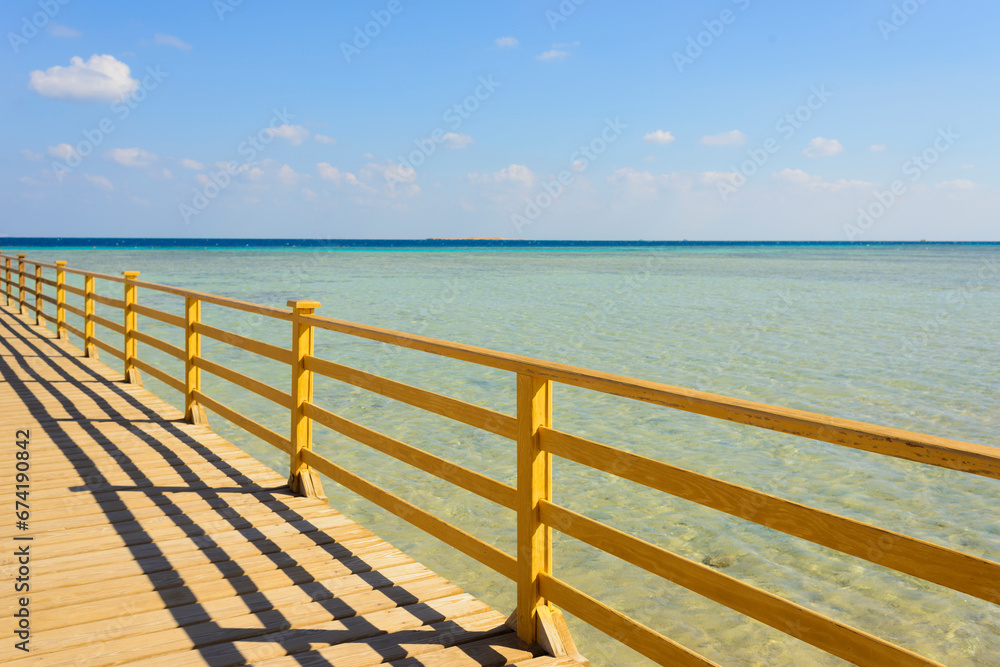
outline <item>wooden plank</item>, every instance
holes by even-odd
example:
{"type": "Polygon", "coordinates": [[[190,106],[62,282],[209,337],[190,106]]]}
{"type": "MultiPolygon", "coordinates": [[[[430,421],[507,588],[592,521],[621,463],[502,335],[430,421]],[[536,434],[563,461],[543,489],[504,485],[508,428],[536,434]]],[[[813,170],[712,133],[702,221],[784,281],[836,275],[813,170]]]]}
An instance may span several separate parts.
{"type": "Polygon", "coordinates": [[[58,303],[56,299],[48,296],[44,294],[39,294],[38,296],[41,300],[49,303],[55,306],[58,306],[58,303]]]}
{"type": "Polygon", "coordinates": [[[700,655],[628,617],[548,574],[540,573],[540,586],[542,595],[563,609],[661,665],[692,667],[721,667],[716,663],[700,655]]]}
{"type": "Polygon", "coordinates": [[[58,285],[55,281],[41,277],[43,278],[39,278],[39,282],[46,285],[56,288],[58,287],[58,285]]]}
{"type": "Polygon", "coordinates": [[[203,302],[261,315],[285,321],[291,321],[292,317],[290,310],[267,306],[193,290],[180,288],[144,281],[134,281],[137,286],[188,298],[192,298],[203,302]]]}
{"type": "Polygon", "coordinates": [[[196,333],[233,346],[243,350],[269,358],[282,363],[292,364],[292,354],[291,350],[243,336],[198,322],[194,324],[193,330],[196,333]]]}
{"type": "Polygon", "coordinates": [[[200,391],[194,391],[194,398],[198,403],[253,435],[287,453],[291,453],[291,444],[289,439],[246,417],[228,407],[209,397],[200,391]]]}
{"type": "MultiPolygon", "coordinates": [[[[63,323],[63,326],[66,330],[82,339],[86,337],[84,331],[74,326],[67,323],[63,323]]],[[[71,308],[67,305],[63,306],[68,310],[71,308]]]]}
{"type": "Polygon", "coordinates": [[[120,309],[125,309],[125,302],[122,300],[109,297],[95,293],[90,296],[96,302],[108,306],[120,309]]]}
{"type": "Polygon", "coordinates": [[[542,501],[541,508],[543,521],[572,537],[664,578],[836,656],[858,665],[922,665],[935,664],[908,650],[712,569],[547,501],[542,501]]]}
{"type": "Polygon", "coordinates": [[[485,612],[458,619],[407,629],[392,631],[367,639],[353,639],[348,635],[345,642],[336,645],[267,660],[255,660],[254,664],[263,667],[329,667],[333,665],[345,667],[361,667],[412,658],[419,660],[426,654],[439,651],[451,645],[465,646],[475,641],[490,638],[496,642],[496,652],[502,655],[501,664],[533,656],[533,652],[518,644],[512,633],[502,625],[502,617],[494,613],[485,612]]]}
{"type": "Polygon", "coordinates": [[[149,363],[139,358],[132,359],[135,367],[177,391],[184,393],[186,389],[184,383],[180,380],[153,366],[149,363]]]}
{"type": "Polygon", "coordinates": [[[65,302],[63,306],[66,311],[79,316],[80,317],[86,317],[86,314],[84,310],[71,305],[65,302]]]}
{"type": "Polygon", "coordinates": [[[992,447],[785,408],[597,371],[411,334],[314,315],[310,317],[314,326],[370,340],[378,341],[517,373],[523,373],[583,388],[717,418],[913,461],[1000,479],[1000,448],[992,447]]]}
{"type": "Polygon", "coordinates": [[[931,543],[690,471],[552,429],[542,428],[541,444],[546,451],[579,463],[823,546],[989,601],[997,600],[996,582],[1000,580],[1000,563],[963,553],[931,543]]]}
{"type": "MultiPolygon", "coordinates": [[[[74,286],[67,283],[63,287],[66,292],[82,297],[86,296],[85,290],[74,286]]],[[[69,271],[68,267],[63,269],[66,271],[69,271]]]]}
{"type": "Polygon", "coordinates": [[[317,373],[382,395],[425,410],[513,440],[516,436],[516,420],[511,416],[443,395],[369,373],[330,361],[310,356],[305,361],[306,368],[317,373]]]}
{"type": "Polygon", "coordinates": [[[375,431],[319,407],[308,402],[304,407],[304,414],[319,423],[352,439],[455,485],[512,510],[516,508],[516,490],[511,486],[375,431]]]}
{"type": "Polygon", "coordinates": [[[96,315],[92,315],[91,320],[96,324],[104,327],[116,333],[124,335],[125,329],[123,325],[103,317],[96,315]]]}
{"type": "MultiPolygon", "coordinates": [[[[255,393],[287,409],[291,409],[292,403],[291,395],[272,386],[208,360],[202,357],[195,357],[193,361],[194,366],[255,393]]],[[[178,349],[181,353],[183,358],[183,352],[178,349]]]]}
{"type": "Polygon", "coordinates": [[[137,314],[157,320],[161,322],[175,326],[183,329],[186,325],[183,317],[169,313],[140,304],[135,304],[133,308],[137,314]]]}
{"type": "Polygon", "coordinates": [[[178,359],[183,361],[185,358],[185,353],[183,349],[146,333],[141,331],[135,331],[133,335],[138,342],[149,345],[178,359]]]}
{"type": "MultiPolygon", "coordinates": [[[[124,353],[115,347],[95,337],[90,340],[96,347],[107,352],[113,356],[123,361],[124,361],[124,353]]],[[[98,318],[94,315],[95,322],[98,318]]]]}
{"type": "Polygon", "coordinates": [[[308,450],[302,453],[303,461],[336,482],[440,540],[509,578],[515,579],[516,560],[501,550],[438,518],[410,503],[348,471],[340,466],[312,451],[308,450]]]}

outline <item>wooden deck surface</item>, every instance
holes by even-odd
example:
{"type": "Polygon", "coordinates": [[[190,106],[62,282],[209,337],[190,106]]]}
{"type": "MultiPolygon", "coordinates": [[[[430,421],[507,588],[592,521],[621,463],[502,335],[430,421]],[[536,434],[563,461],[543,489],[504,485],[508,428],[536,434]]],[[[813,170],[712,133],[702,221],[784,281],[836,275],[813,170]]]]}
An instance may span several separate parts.
{"type": "Polygon", "coordinates": [[[283,478],[207,428],[183,422],[181,413],[139,386],[123,384],[121,374],[92,359],[81,358],[80,351],[4,308],[0,314],[0,419],[3,456],[0,495],[8,519],[2,523],[2,609],[8,629],[18,596],[11,584],[19,570],[14,545],[30,545],[30,653],[15,649],[13,630],[4,629],[0,663],[20,666],[97,665],[373,665],[523,665],[527,667],[565,667],[581,664],[572,658],[551,658],[521,644],[498,613],[320,501],[292,496],[283,478]],[[30,521],[28,531],[17,530],[14,517],[14,442],[16,429],[30,429],[30,521]],[[29,534],[32,541],[14,541],[29,534]]]}

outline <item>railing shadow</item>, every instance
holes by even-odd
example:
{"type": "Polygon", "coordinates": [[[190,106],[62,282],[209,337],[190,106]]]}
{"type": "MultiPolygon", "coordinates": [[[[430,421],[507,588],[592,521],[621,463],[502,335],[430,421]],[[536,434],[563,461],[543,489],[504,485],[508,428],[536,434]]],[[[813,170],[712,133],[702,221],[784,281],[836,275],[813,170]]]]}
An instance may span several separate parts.
{"type": "MultiPolygon", "coordinates": [[[[382,629],[370,624],[346,598],[330,588],[324,575],[334,564],[355,577],[411,614],[417,627],[445,621],[427,599],[380,573],[364,549],[343,544],[287,502],[292,496],[287,486],[261,487],[188,432],[192,427],[164,418],[120,385],[107,379],[81,359],[51,342],[52,333],[44,334],[4,308],[7,314],[0,318],[0,373],[72,468],[81,483],[66,487],[67,494],[86,494],[100,509],[106,536],[113,534],[161,600],[159,606],[133,610],[132,617],[93,622],[100,632],[79,638],[79,649],[114,650],[114,640],[131,636],[145,623],[155,632],[180,627],[208,665],[246,665],[267,653],[274,656],[303,651],[350,637],[351,641],[386,634],[382,629]],[[186,582],[177,565],[184,553],[196,553],[227,588],[226,597],[240,600],[219,618],[220,598],[201,600],[195,582],[186,582]],[[282,538],[257,525],[263,511],[273,513],[274,525],[293,524],[308,544],[286,551],[282,538]],[[300,586],[307,602],[287,615],[271,591],[300,586]],[[351,618],[349,632],[298,627],[306,605],[319,623],[351,618]],[[141,494],[155,507],[155,529],[147,512],[134,510],[129,501],[141,494]],[[285,579],[261,589],[253,575],[261,571],[281,574],[285,579]],[[225,485],[211,485],[202,479],[205,464],[228,479],[225,485]],[[182,504],[195,496],[206,506],[195,521],[182,504]],[[272,644],[267,651],[239,649],[236,643],[272,644]],[[121,412],[126,408],[144,415],[142,420],[131,419],[121,412]],[[92,406],[86,414],[79,404],[81,395],[92,406]],[[162,484],[157,474],[183,483],[162,484]],[[247,571],[240,562],[254,561],[255,570],[247,571]],[[172,624],[163,624],[163,610],[171,614],[172,624]],[[128,451],[114,442],[130,439],[128,451]],[[171,534],[167,541],[156,541],[159,534],[171,534]],[[113,424],[113,434],[102,429],[113,424]],[[59,408],[70,418],[56,414],[59,408]]],[[[385,659],[400,659],[400,646],[385,651],[385,659]]],[[[73,597],[73,586],[65,590],[64,600],[68,606],[73,597]]],[[[111,549],[99,540],[86,550],[111,549]]],[[[114,587],[114,567],[108,569],[108,587],[114,587]]],[[[319,664],[314,652],[308,664],[319,664]]],[[[68,642],[54,651],[74,647],[68,642]]]]}

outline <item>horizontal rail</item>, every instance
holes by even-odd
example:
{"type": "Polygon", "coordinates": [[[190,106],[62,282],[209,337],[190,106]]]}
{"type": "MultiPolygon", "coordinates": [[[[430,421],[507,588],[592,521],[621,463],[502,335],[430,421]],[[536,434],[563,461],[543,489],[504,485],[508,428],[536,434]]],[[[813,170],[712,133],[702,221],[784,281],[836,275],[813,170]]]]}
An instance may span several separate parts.
{"type": "Polygon", "coordinates": [[[91,340],[96,347],[107,352],[120,360],[124,361],[125,357],[124,352],[109,344],[95,337],[94,336],[91,340]]]}
{"type": "Polygon", "coordinates": [[[623,614],[609,607],[549,574],[542,572],[539,576],[539,586],[541,595],[558,606],[596,628],[622,642],[634,650],[660,664],[682,667],[720,667],[719,665],[623,614]]]}
{"type": "Polygon", "coordinates": [[[149,345],[182,361],[186,359],[185,351],[181,348],[141,331],[134,331],[132,335],[138,342],[149,345]]]}
{"type": "Polygon", "coordinates": [[[54,298],[48,296],[44,294],[40,294],[36,296],[38,296],[41,300],[49,303],[58,307],[59,305],[58,301],[54,298]]]}
{"type": "Polygon", "coordinates": [[[814,543],[989,601],[995,601],[1000,578],[1000,563],[973,556],[931,543],[680,468],[646,457],[630,453],[543,426],[540,430],[540,442],[542,450],[567,459],[814,543]]]}
{"type": "Polygon", "coordinates": [[[124,335],[125,329],[123,325],[103,317],[96,315],[92,315],[91,320],[95,323],[117,333],[124,335]]]}
{"type": "MultiPolygon", "coordinates": [[[[72,268],[68,266],[58,266],[53,263],[48,263],[29,260],[26,258],[23,260],[26,264],[59,270],[78,275],[87,276],[119,283],[124,283],[125,281],[122,277],[113,275],[72,268]]],[[[4,255],[0,254],[0,258],[5,258],[9,257],[13,260],[17,260],[17,256],[4,255]]]]}
{"type": "Polygon", "coordinates": [[[262,315],[286,321],[292,321],[292,314],[289,309],[285,309],[261,305],[237,299],[215,295],[203,292],[143,281],[135,280],[130,283],[142,287],[187,298],[194,298],[203,302],[262,315]]]}
{"type": "Polygon", "coordinates": [[[60,286],[57,282],[43,277],[43,278],[38,279],[38,282],[50,286],[54,288],[58,288],[60,286]]]}
{"type": "Polygon", "coordinates": [[[246,417],[206,395],[200,391],[193,391],[194,399],[203,406],[253,435],[287,453],[291,454],[292,448],[290,440],[268,428],[246,417]]]}
{"type": "Polygon", "coordinates": [[[514,579],[516,575],[516,561],[514,557],[414,505],[352,473],[313,451],[308,449],[301,452],[303,462],[334,481],[386,510],[510,579],[514,579]]]}
{"type": "Polygon", "coordinates": [[[798,639],[855,664],[927,665],[932,663],[903,648],[717,571],[543,499],[539,507],[542,522],[572,537],[639,567],[783,632],[794,627],[794,636],[798,639]]]}
{"type": "Polygon", "coordinates": [[[72,333],[82,339],[85,339],[85,333],[80,329],[68,323],[64,322],[62,327],[69,332],[72,333]]]}
{"type": "Polygon", "coordinates": [[[307,402],[303,407],[303,414],[321,424],[339,433],[388,455],[509,509],[513,510],[516,506],[516,489],[513,487],[424,451],[368,428],[307,402]]]}
{"type": "Polygon", "coordinates": [[[63,288],[64,288],[66,292],[82,297],[86,297],[86,293],[84,289],[78,288],[72,285],[64,284],[63,288]]]}
{"type": "Polygon", "coordinates": [[[186,389],[184,382],[155,367],[143,360],[138,358],[134,358],[130,361],[136,368],[144,372],[175,390],[184,393],[186,389]]]}
{"type": "Polygon", "coordinates": [[[253,392],[287,409],[292,409],[292,398],[290,394],[274,387],[214,362],[208,360],[203,357],[195,357],[192,361],[194,366],[253,392]]]}
{"type": "Polygon", "coordinates": [[[511,416],[443,395],[312,356],[306,356],[305,361],[305,369],[425,410],[510,439],[516,439],[516,419],[511,416]]]}
{"type": "Polygon", "coordinates": [[[314,315],[302,317],[303,323],[344,334],[426,352],[507,371],[526,374],[570,385],[725,420],[913,461],[1000,479],[1000,448],[970,443],[780,407],[652,382],[462,344],[314,315]]]}
{"type": "Polygon", "coordinates": [[[94,293],[90,296],[95,302],[112,307],[120,309],[124,309],[126,303],[122,300],[108,297],[94,293]]]}
{"type": "Polygon", "coordinates": [[[186,326],[184,318],[173,314],[162,311],[139,304],[134,304],[133,309],[137,314],[154,319],[167,324],[182,328],[186,326]]]}
{"type": "Polygon", "coordinates": [[[267,357],[282,363],[289,364],[293,362],[291,350],[250,338],[198,322],[194,324],[193,329],[197,333],[252,353],[267,357]]]}
{"type": "Polygon", "coordinates": [[[85,318],[86,314],[84,310],[71,305],[67,303],[63,303],[63,307],[66,311],[78,316],[85,318]]]}
{"type": "Polygon", "coordinates": [[[58,319],[55,317],[43,312],[38,312],[38,316],[54,324],[58,324],[58,319]]]}

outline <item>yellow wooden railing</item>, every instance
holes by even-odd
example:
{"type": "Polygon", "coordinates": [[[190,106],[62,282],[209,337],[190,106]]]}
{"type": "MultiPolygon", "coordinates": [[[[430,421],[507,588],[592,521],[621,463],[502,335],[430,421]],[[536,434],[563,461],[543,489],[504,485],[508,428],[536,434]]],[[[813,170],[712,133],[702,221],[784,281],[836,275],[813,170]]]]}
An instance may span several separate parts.
{"type": "Polygon", "coordinates": [[[113,276],[1,254],[4,263],[0,276],[7,304],[40,325],[55,324],[59,337],[78,336],[88,357],[103,351],[121,360],[126,382],[138,382],[142,371],[183,394],[187,421],[202,422],[207,409],[290,455],[290,486],[303,495],[321,495],[317,471],[516,582],[518,603],[512,619],[522,640],[542,643],[558,654],[566,639],[555,604],[658,663],[674,665],[716,664],[554,577],[551,530],[557,530],[848,661],[861,665],[934,665],[932,660],[558,505],[552,501],[552,456],[557,456],[995,604],[1000,606],[1000,563],[724,481],[573,435],[552,427],[552,390],[554,382],[994,479],[1000,479],[1000,449],[701,392],[319,316],[317,301],[290,301],[284,309],[139,280],[138,271],[113,276]],[[313,378],[316,373],[516,441],[516,486],[508,485],[365,427],[313,402],[313,378]],[[517,513],[517,555],[512,556],[353,473],[312,450],[312,427],[315,422],[517,513]],[[516,373],[516,414],[512,416],[313,356],[316,328],[516,373]],[[235,383],[285,408],[291,417],[288,434],[275,432],[201,392],[201,371],[235,383]],[[205,324],[200,320],[203,302],[290,322],[290,350],[205,324]],[[202,357],[202,336],[289,365],[290,390],[276,388],[202,357]],[[138,344],[148,345],[184,362],[184,379],[175,378],[140,358],[138,344]],[[183,317],[140,304],[139,288],[172,294],[185,299],[183,317]],[[185,342],[183,349],[139,330],[138,315],[181,328],[185,342]],[[95,279],[122,284],[122,300],[95,293],[95,279]],[[95,324],[122,335],[121,348],[96,337],[95,324]],[[124,311],[122,319],[110,320],[97,314],[96,304],[124,311]],[[83,290],[65,283],[67,272],[84,277],[83,290]],[[66,323],[66,312],[83,318],[83,330],[66,323]],[[66,294],[84,298],[82,309],[67,303],[66,294]],[[34,280],[34,306],[29,301],[28,277],[34,280]],[[43,277],[43,269],[55,270],[55,281],[43,277]],[[55,317],[44,310],[45,302],[55,307],[55,317]],[[55,290],[55,299],[45,293],[46,286],[55,290]]]}

